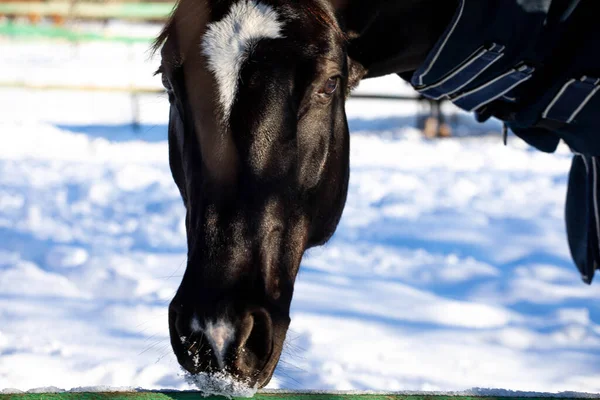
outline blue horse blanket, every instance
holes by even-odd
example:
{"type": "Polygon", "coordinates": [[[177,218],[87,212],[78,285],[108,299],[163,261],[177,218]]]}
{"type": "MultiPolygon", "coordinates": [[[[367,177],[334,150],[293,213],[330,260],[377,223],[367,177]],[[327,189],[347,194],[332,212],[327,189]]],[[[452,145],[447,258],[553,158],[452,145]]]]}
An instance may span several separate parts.
{"type": "Polygon", "coordinates": [[[600,150],[600,32],[596,0],[460,0],[454,17],[422,65],[408,77],[413,87],[426,97],[433,99],[447,99],[464,110],[474,112],[478,120],[483,121],[492,116],[504,121],[505,126],[531,145],[545,152],[553,152],[561,139],[572,149],[574,156],[570,173],[565,214],[568,240],[573,259],[585,283],[591,283],[595,270],[600,268],[600,203],[599,198],[600,150]]]}

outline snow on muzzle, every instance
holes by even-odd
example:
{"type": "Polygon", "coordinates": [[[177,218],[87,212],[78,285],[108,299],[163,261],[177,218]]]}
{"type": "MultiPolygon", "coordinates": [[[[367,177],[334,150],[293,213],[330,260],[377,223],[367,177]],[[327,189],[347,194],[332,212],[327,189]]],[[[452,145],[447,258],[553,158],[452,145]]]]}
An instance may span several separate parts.
{"type": "Polygon", "coordinates": [[[188,374],[187,381],[197,385],[200,390],[210,394],[230,394],[231,390],[241,396],[267,384],[271,378],[279,358],[289,323],[289,318],[278,318],[274,321],[266,308],[254,307],[241,313],[236,313],[230,308],[210,317],[205,313],[195,311],[188,314],[176,295],[169,308],[169,327],[172,347],[179,363],[188,374]]]}

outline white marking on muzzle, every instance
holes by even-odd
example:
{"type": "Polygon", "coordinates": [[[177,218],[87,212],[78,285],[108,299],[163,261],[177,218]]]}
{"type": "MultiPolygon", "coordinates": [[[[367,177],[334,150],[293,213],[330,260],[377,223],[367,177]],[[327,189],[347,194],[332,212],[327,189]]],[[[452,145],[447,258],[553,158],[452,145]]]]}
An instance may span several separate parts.
{"type": "Polygon", "coordinates": [[[204,334],[212,347],[218,361],[219,368],[223,369],[224,365],[224,357],[230,343],[234,340],[235,330],[232,325],[222,320],[220,320],[215,323],[208,322],[204,330],[204,334]]]}
{"type": "Polygon", "coordinates": [[[197,332],[201,331],[201,327],[197,316],[195,315],[193,315],[190,324],[190,328],[192,332],[197,332]]]}
{"type": "Polygon", "coordinates": [[[226,16],[219,21],[208,24],[201,47],[208,60],[208,68],[214,75],[217,81],[219,94],[219,102],[222,108],[224,121],[228,121],[237,91],[239,76],[242,65],[247,58],[252,48],[259,40],[267,38],[273,39],[280,38],[282,26],[278,19],[278,13],[270,6],[251,0],[242,0],[232,6],[226,16]]]}

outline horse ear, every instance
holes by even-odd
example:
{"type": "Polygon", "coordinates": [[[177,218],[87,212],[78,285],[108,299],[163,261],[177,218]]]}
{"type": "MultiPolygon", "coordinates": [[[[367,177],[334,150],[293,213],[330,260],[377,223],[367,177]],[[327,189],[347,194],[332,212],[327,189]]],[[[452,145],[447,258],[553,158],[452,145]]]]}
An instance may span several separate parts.
{"type": "Polygon", "coordinates": [[[153,47],[155,51],[162,45],[161,55],[163,60],[163,64],[168,64],[176,66],[181,66],[189,53],[197,51],[197,45],[207,25],[210,15],[210,10],[206,0],[179,0],[176,5],[174,10],[165,26],[154,43],[153,47]]]}
{"type": "Polygon", "coordinates": [[[356,88],[360,82],[367,73],[367,69],[360,63],[353,59],[347,56],[348,70],[348,74],[347,97],[352,90],[356,88]]]}

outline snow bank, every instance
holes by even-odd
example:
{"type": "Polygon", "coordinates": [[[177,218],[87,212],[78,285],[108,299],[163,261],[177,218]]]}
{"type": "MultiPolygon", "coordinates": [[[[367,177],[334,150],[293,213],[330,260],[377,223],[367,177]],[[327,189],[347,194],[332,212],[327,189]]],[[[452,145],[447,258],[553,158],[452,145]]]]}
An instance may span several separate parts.
{"type": "MultiPolygon", "coordinates": [[[[413,128],[412,104],[388,102],[384,109],[377,103],[349,102],[348,109],[351,134],[351,176],[347,205],[337,233],[326,246],[310,250],[304,258],[295,287],[291,324],[280,363],[269,387],[298,389],[459,391],[478,386],[557,393],[568,391],[600,393],[600,308],[598,284],[583,286],[569,256],[564,229],[563,208],[570,157],[566,148],[552,155],[535,152],[510,136],[508,146],[502,146],[500,135],[425,141],[413,128]]],[[[0,91],[0,328],[0,387],[28,388],[127,387],[190,389],[170,348],[166,309],[184,273],[186,258],[185,211],[169,170],[166,137],[166,98],[142,98],[142,120],[153,124],[136,131],[120,124],[131,120],[129,95],[0,91]],[[74,123],[106,125],[73,127],[74,123]]],[[[0,75],[33,76],[41,82],[97,79],[108,85],[146,79],[156,65],[128,48],[28,46],[0,44],[0,75]]],[[[493,124],[483,128],[466,122],[458,126],[461,132],[482,134],[495,128],[493,124]]]]}

